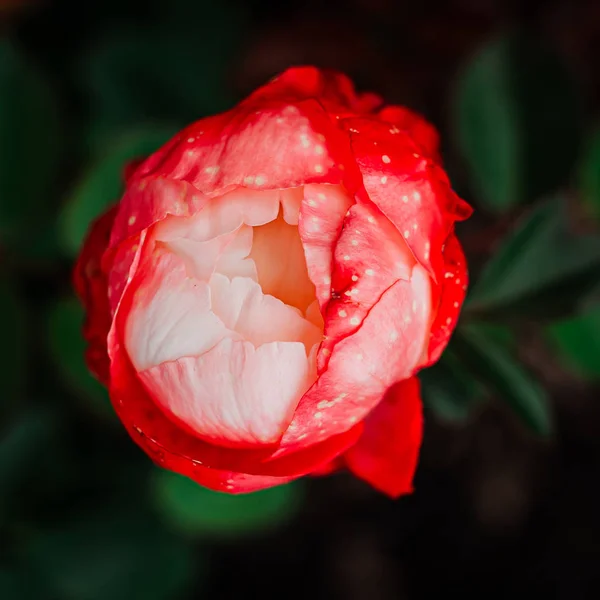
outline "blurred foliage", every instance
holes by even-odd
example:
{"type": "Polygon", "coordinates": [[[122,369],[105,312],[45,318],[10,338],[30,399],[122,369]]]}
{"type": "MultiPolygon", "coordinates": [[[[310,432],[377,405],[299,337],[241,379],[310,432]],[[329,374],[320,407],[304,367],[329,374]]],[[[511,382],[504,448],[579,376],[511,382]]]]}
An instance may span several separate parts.
{"type": "Polygon", "coordinates": [[[573,309],[597,283],[596,275],[600,268],[600,235],[576,233],[569,217],[565,198],[558,197],[540,203],[524,215],[511,232],[503,239],[471,288],[468,300],[468,310],[477,312],[506,311],[512,310],[521,315],[529,313],[537,317],[557,315],[573,309]]]}
{"type": "Polygon", "coordinates": [[[2,384],[0,407],[0,422],[3,415],[10,410],[15,408],[22,398],[26,369],[26,339],[27,331],[26,314],[22,302],[13,286],[14,282],[6,278],[0,278],[0,326],[6,340],[10,340],[9,344],[3,344],[0,348],[0,377],[2,384]]]}
{"type": "Polygon", "coordinates": [[[547,328],[547,336],[555,346],[565,364],[583,378],[594,380],[600,380],[600,306],[595,306],[591,309],[551,324],[547,328]]]}
{"type": "Polygon", "coordinates": [[[486,208],[497,213],[502,213],[526,201],[532,201],[566,183],[576,160],[579,144],[581,113],[579,98],[572,76],[555,52],[529,33],[520,31],[501,36],[487,43],[469,60],[457,81],[453,106],[453,119],[457,142],[469,167],[473,184],[486,208]]]}
{"type": "Polygon", "coordinates": [[[579,170],[579,183],[586,216],[588,215],[600,222],[600,129],[596,128],[595,133],[591,135],[586,146],[583,158],[579,170]]]}
{"type": "Polygon", "coordinates": [[[170,600],[180,594],[189,584],[194,574],[195,557],[190,546],[180,539],[157,527],[152,519],[145,519],[137,513],[115,513],[114,509],[78,518],[74,517],[64,526],[57,530],[41,531],[28,543],[25,553],[32,572],[46,589],[67,600],[128,600],[132,598],[145,598],[149,600],[170,600]]]}
{"type": "Polygon", "coordinates": [[[83,400],[96,414],[113,417],[114,413],[111,408],[106,388],[97,381],[91,374],[86,365],[84,355],[86,348],[86,343],[82,334],[82,328],[84,317],[84,312],[80,302],[75,297],[58,301],[51,309],[48,319],[47,337],[50,355],[59,375],[63,378],[65,385],[72,390],[76,398],[83,400]]]}
{"type": "Polygon", "coordinates": [[[205,537],[237,537],[275,529],[295,515],[302,502],[301,482],[284,485],[250,494],[234,495],[212,492],[199,486],[189,479],[168,471],[159,471],[154,479],[153,489],[156,505],[164,520],[183,535],[205,537]]]}
{"type": "Polygon", "coordinates": [[[52,194],[57,177],[63,139],[59,119],[57,99],[47,80],[10,41],[0,38],[0,174],[0,239],[23,247],[24,241],[33,235],[40,236],[53,207],[52,194]]]}
{"type": "Polygon", "coordinates": [[[147,127],[120,134],[114,139],[106,142],[103,151],[99,152],[99,156],[91,158],[90,163],[65,205],[60,217],[59,226],[60,238],[66,254],[75,257],[79,251],[90,223],[110,206],[118,201],[122,192],[124,166],[133,160],[147,156],[177,132],[175,127],[147,127]]]}
{"type": "MultiPolygon", "coordinates": [[[[105,389],[88,373],[83,359],[82,310],[70,289],[70,269],[90,222],[121,195],[124,164],[154,151],[182,125],[231,106],[243,93],[231,65],[239,67],[251,50],[243,42],[257,32],[271,5],[256,17],[245,3],[176,0],[129,3],[90,3],[88,16],[74,3],[31,10],[31,20],[5,29],[0,42],[0,324],[6,340],[0,349],[0,540],[0,599],[72,600],[138,598],[153,600],[196,597],[211,569],[210,549],[285,530],[297,518],[310,483],[297,482],[255,494],[232,497],[203,489],[189,480],[152,466],[120,427],[106,426],[114,417],[105,389]],[[82,20],[76,28],[61,29],[66,12],[82,20]]],[[[560,369],[593,383],[600,377],[600,300],[597,293],[600,268],[600,135],[585,125],[585,101],[568,62],[552,44],[528,31],[515,29],[490,35],[467,53],[446,98],[450,120],[450,162],[464,165],[456,181],[477,211],[461,232],[470,261],[472,285],[459,327],[441,361],[421,374],[426,409],[438,419],[459,428],[491,402],[503,403],[533,433],[547,437],[554,431],[553,390],[541,382],[523,351],[524,323],[540,332],[560,369]],[[473,230],[483,232],[484,250],[471,241],[473,230]]],[[[259,73],[276,63],[265,49],[258,53],[259,73]]],[[[304,34],[306,46],[318,45],[311,35],[304,34]]]]}

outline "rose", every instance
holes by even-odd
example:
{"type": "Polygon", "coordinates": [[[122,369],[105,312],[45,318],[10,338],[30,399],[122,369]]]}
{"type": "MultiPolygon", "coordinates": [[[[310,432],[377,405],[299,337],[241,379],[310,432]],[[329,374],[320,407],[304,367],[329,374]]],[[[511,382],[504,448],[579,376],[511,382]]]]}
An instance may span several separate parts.
{"type": "Polygon", "coordinates": [[[120,204],[94,223],[75,270],[75,286],[88,311],[84,332],[89,344],[87,358],[90,368],[108,387],[114,408],[134,440],[161,466],[179,472],[210,488],[233,492],[251,491],[345,466],[391,496],[410,491],[422,435],[422,418],[417,371],[438,359],[455,325],[466,288],[466,263],[453,230],[455,221],[469,216],[470,208],[452,191],[437,154],[437,132],[419,116],[398,106],[382,107],[375,94],[357,95],[347,77],[307,67],[288,70],[228,112],[192,123],[152,156],[125,169],[126,189],[120,204]]]}

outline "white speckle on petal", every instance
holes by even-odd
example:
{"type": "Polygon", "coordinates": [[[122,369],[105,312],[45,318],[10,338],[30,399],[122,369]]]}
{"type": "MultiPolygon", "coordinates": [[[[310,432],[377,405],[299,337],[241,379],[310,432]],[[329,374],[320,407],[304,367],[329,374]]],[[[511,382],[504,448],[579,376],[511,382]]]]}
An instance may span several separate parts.
{"type": "Polygon", "coordinates": [[[358,276],[356,275],[352,275],[351,279],[355,282],[358,281],[358,276]]]}
{"type": "Polygon", "coordinates": [[[128,220],[128,225],[131,226],[136,222],[136,216],[131,216],[128,220]]]}
{"type": "Polygon", "coordinates": [[[338,311],[338,317],[339,315],[342,319],[343,318],[347,317],[347,312],[343,309],[342,309],[338,311]]]}
{"type": "Polygon", "coordinates": [[[367,219],[369,223],[373,224],[377,222],[376,221],[374,217],[373,216],[369,216],[367,219]]]}
{"type": "Polygon", "coordinates": [[[381,178],[381,182],[382,184],[386,184],[387,182],[387,178],[388,180],[387,176],[382,176],[381,178]]]}
{"type": "Polygon", "coordinates": [[[314,150],[317,155],[321,155],[324,153],[324,149],[323,146],[320,145],[316,145],[314,149],[314,150]]]}
{"type": "Polygon", "coordinates": [[[317,164],[316,166],[315,164],[314,171],[317,173],[323,173],[324,170],[323,165],[319,164],[317,164]]]}
{"type": "Polygon", "coordinates": [[[348,255],[344,255],[343,258],[343,260],[348,261],[346,260],[350,260],[350,256],[348,255]]]}
{"type": "Polygon", "coordinates": [[[357,317],[352,317],[350,320],[351,325],[355,326],[359,324],[360,322],[359,318],[357,317]]]}
{"type": "Polygon", "coordinates": [[[385,164],[389,164],[391,161],[390,157],[387,155],[382,155],[382,160],[385,164]]]}
{"type": "Polygon", "coordinates": [[[369,268],[370,269],[366,269],[365,274],[368,276],[372,276],[376,273],[375,272],[374,270],[369,268]]]}
{"type": "Polygon", "coordinates": [[[419,191],[415,191],[413,194],[413,199],[414,197],[415,202],[420,202],[421,198],[421,195],[419,191]]]}
{"type": "Polygon", "coordinates": [[[260,175],[255,178],[255,184],[258,185],[262,185],[266,182],[266,178],[264,176],[260,175]]]}

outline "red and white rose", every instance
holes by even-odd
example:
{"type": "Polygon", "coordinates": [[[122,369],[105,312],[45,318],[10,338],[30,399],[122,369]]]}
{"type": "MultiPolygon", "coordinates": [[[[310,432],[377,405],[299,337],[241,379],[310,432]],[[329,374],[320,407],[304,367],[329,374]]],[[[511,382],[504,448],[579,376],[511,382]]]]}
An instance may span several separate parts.
{"type": "Polygon", "coordinates": [[[310,473],[323,473],[344,465],[382,491],[394,496],[410,491],[422,435],[422,412],[416,371],[438,360],[456,323],[468,280],[464,256],[454,233],[454,222],[470,215],[470,208],[453,192],[439,160],[437,132],[419,116],[400,106],[386,106],[373,94],[356,94],[348,77],[307,67],[289,69],[228,112],[192,123],[152,156],[126,169],[126,190],[119,204],[94,223],[75,269],[75,283],[87,310],[88,365],[108,387],[115,410],[134,439],[158,463],[217,491],[244,492],[276,485],[310,473]]]}

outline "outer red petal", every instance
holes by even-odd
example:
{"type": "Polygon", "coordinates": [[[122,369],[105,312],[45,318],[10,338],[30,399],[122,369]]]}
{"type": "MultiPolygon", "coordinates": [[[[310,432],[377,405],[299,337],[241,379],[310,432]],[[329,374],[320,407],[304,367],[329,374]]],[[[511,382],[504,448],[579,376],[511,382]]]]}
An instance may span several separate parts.
{"type": "Polygon", "coordinates": [[[107,278],[101,267],[101,258],[108,245],[111,230],[118,207],[114,206],[92,223],[81,253],[74,268],[73,277],[74,287],[86,310],[86,319],[83,329],[84,337],[88,344],[86,352],[86,360],[89,368],[101,382],[107,383],[109,374],[109,362],[107,352],[107,337],[111,323],[107,290],[107,278]]]}
{"type": "Polygon", "coordinates": [[[408,316],[406,308],[412,305],[414,293],[410,282],[399,280],[386,291],[368,314],[358,331],[337,344],[326,369],[300,401],[293,419],[282,440],[283,451],[292,450],[301,445],[318,442],[345,431],[355,423],[361,421],[378,403],[391,385],[412,375],[422,355],[429,325],[428,316],[419,311],[408,316]]]}
{"type": "Polygon", "coordinates": [[[439,285],[441,289],[437,313],[431,327],[431,335],[428,350],[428,361],[426,366],[432,364],[438,360],[446,346],[457,323],[468,285],[468,278],[467,263],[461,246],[455,235],[451,234],[445,243],[444,252],[444,267],[438,277],[439,285]]]}
{"type": "Polygon", "coordinates": [[[379,118],[393,125],[389,130],[390,134],[395,135],[405,132],[420,146],[422,153],[440,162],[439,149],[439,135],[435,127],[418,114],[401,106],[385,106],[378,114],[379,118]]]}
{"type": "Polygon", "coordinates": [[[406,133],[392,134],[388,123],[364,119],[349,119],[343,123],[350,133],[353,152],[362,174],[365,188],[370,198],[389,219],[403,236],[418,261],[427,268],[433,277],[443,268],[442,246],[450,233],[455,221],[468,217],[471,212],[471,208],[452,191],[446,174],[436,162],[423,155],[420,146],[406,133]]]}
{"type": "Polygon", "coordinates": [[[378,95],[371,93],[357,93],[353,84],[349,77],[339,72],[328,70],[321,70],[311,66],[301,66],[288,69],[252,94],[248,100],[252,101],[258,99],[290,97],[295,98],[311,98],[318,99],[320,103],[326,107],[329,112],[336,116],[342,114],[366,114],[370,113],[380,106],[383,101],[378,95]]]}
{"type": "Polygon", "coordinates": [[[345,453],[344,458],[350,470],[379,490],[393,497],[412,492],[413,477],[416,469],[423,431],[422,404],[420,398],[419,382],[415,376],[394,386],[389,390],[384,399],[367,417],[363,434],[357,443],[345,453]]]}

